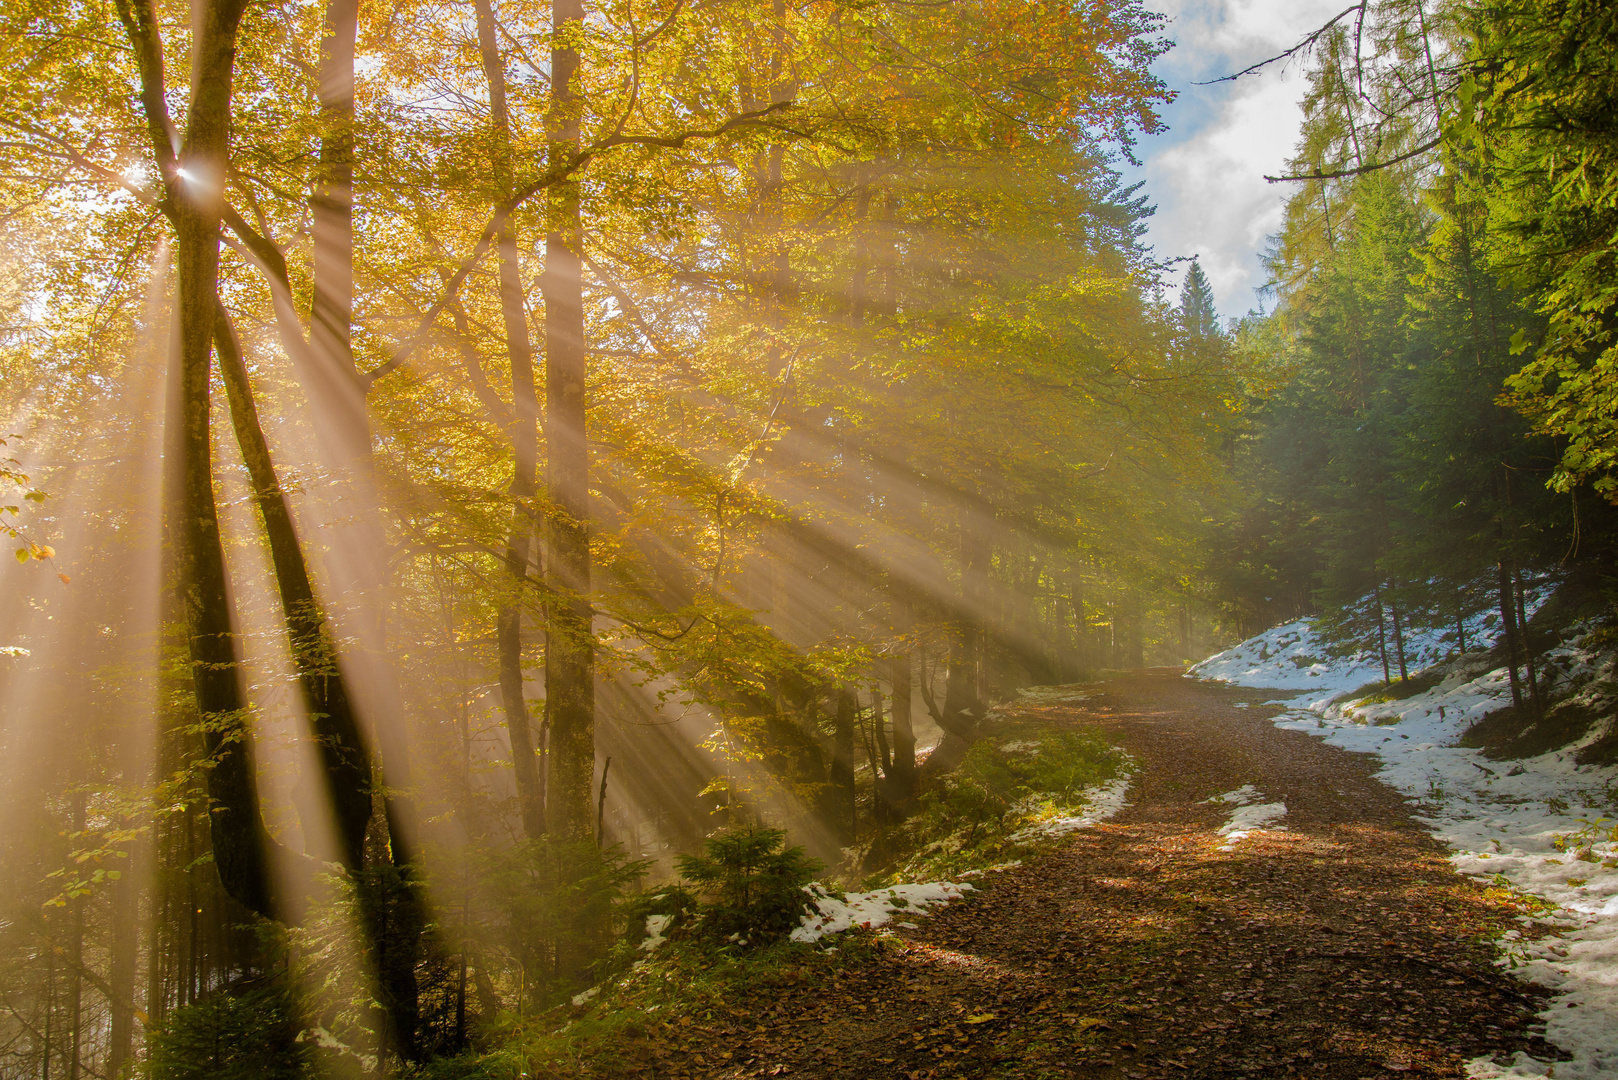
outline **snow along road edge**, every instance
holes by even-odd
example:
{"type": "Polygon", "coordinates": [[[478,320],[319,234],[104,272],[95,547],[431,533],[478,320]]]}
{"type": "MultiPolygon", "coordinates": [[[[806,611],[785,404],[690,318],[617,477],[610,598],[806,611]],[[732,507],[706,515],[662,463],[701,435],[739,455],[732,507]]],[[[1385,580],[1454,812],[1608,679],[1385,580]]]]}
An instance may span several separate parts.
{"type": "MultiPolygon", "coordinates": [[[[1522,1052],[1503,1064],[1485,1058],[1471,1062],[1468,1074],[1479,1079],[1550,1076],[1563,1080],[1618,1076],[1618,824],[1606,819],[1618,794],[1618,768],[1576,765],[1576,750],[1606,730],[1599,723],[1581,743],[1517,762],[1496,762],[1453,744],[1470,725],[1510,701],[1508,676],[1503,668],[1472,677],[1456,676],[1403,701],[1362,704],[1345,700],[1353,689],[1381,676],[1362,655],[1332,661],[1314,641],[1310,620],[1300,620],[1266,632],[1190,668],[1188,676],[1240,686],[1302,690],[1297,697],[1271,703],[1291,706],[1273,720],[1278,727],[1305,732],[1350,751],[1377,755],[1382,765],[1376,776],[1416,806],[1415,817],[1449,848],[1455,869],[1540,898],[1556,910],[1524,921],[1554,924],[1555,931],[1529,942],[1519,930],[1507,935],[1500,964],[1556,993],[1542,1015],[1547,1040],[1572,1056],[1566,1062],[1542,1062],[1522,1052]]],[[[1574,677],[1613,678],[1612,663],[1574,638],[1546,657],[1574,677]]],[[[1428,659],[1443,657],[1442,635],[1431,631],[1406,647],[1428,659]]]]}

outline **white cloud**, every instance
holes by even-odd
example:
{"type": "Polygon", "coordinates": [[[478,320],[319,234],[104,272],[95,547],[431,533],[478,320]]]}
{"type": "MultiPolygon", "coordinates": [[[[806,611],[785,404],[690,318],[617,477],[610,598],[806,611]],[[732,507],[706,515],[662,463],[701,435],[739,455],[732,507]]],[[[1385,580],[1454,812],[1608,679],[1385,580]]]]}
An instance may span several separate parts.
{"type": "Polygon", "coordinates": [[[1301,123],[1302,65],[1296,62],[1233,82],[1200,87],[1194,83],[1224,76],[1282,51],[1341,10],[1340,0],[1159,0],[1155,7],[1172,17],[1168,33],[1178,44],[1155,68],[1180,98],[1163,111],[1169,131],[1142,141],[1137,153],[1145,167],[1124,170],[1129,182],[1144,181],[1144,192],[1159,208],[1146,236],[1160,258],[1199,255],[1223,314],[1237,316],[1256,304],[1254,291],[1266,277],[1258,259],[1268,236],[1279,228],[1287,186],[1267,184],[1263,175],[1280,173],[1296,142],[1301,123]]]}

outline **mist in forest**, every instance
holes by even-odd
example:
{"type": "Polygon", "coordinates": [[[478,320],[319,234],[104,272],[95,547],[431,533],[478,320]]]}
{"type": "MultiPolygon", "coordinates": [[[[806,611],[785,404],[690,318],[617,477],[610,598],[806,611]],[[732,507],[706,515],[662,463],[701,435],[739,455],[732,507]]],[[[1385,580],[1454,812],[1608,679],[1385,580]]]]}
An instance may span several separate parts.
{"type": "Polygon", "coordinates": [[[1610,431],[1570,444],[1559,424],[1578,380],[1516,382],[1524,341],[1606,340],[1536,304],[1559,285],[1496,269],[1514,224],[1441,148],[1455,94],[1483,101],[1466,57],[1475,4],[1388,0],[1308,38],[1304,133],[1269,256],[1271,313],[1222,321],[1202,268],[1144,245],[1152,205],[1119,177],[1175,93],[1153,72],[1171,31],[1149,4],[772,4],[643,0],[397,4],[29,0],[4,12],[0,526],[16,555],[0,566],[0,1077],[196,1076],[200,1039],[235,1038],[269,1075],[378,1075],[488,1047],[501,1025],[563,1004],[636,951],[619,940],[714,838],[778,829],[831,879],[854,883],[897,866],[929,795],[974,752],[992,708],[1024,688],[1088,682],[1111,670],[1180,666],[1282,618],[1343,604],[1345,640],[1373,632],[1358,599],[1376,591],[1378,632],[1511,599],[1576,529],[1594,558],[1610,498],[1610,431]],[[1436,489],[1468,493],[1465,514],[1440,506],[1436,489]]]}

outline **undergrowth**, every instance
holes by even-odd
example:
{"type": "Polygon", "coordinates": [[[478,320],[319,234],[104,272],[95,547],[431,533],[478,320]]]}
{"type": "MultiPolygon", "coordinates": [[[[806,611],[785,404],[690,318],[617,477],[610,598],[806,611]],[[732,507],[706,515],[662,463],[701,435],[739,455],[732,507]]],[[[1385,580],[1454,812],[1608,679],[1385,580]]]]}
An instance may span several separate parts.
{"type": "Polygon", "coordinates": [[[1032,834],[1042,823],[1080,815],[1088,809],[1087,791],[1129,772],[1129,756],[1093,733],[1036,724],[1006,723],[970,750],[960,768],[919,799],[917,810],[888,840],[889,865],[867,878],[868,883],[881,884],[946,878],[1030,855],[1050,841],[1032,834]]]}
{"type": "MultiPolygon", "coordinates": [[[[855,930],[838,935],[835,947],[792,941],[786,936],[807,908],[803,886],[820,867],[800,849],[787,846],[782,831],[756,827],[727,831],[709,839],[704,853],[679,860],[683,880],[628,899],[618,909],[626,931],[601,972],[606,980],[566,1005],[527,1015],[506,1012],[479,1033],[480,1051],[433,1062],[418,1074],[426,1080],[513,1080],[525,1076],[577,1078],[619,1076],[643,1064],[708,1020],[731,1015],[737,1000],[830,975],[835,969],[866,960],[900,940],[885,931],[855,930]]],[[[1093,733],[1016,715],[995,720],[991,732],[969,752],[962,766],[921,797],[909,819],[872,839],[888,843],[889,865],[865,879],[869,886],[955,877],[1035,853],[1053,842],[1038,826],[1086,812],[1090,790],[1128,773],[1131,759],[1093,733]]]]}

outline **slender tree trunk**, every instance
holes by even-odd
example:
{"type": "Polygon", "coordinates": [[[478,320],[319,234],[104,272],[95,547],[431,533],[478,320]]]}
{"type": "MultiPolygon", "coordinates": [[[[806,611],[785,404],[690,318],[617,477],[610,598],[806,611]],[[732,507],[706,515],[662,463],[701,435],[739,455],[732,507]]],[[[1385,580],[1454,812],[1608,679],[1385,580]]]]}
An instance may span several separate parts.
{"type": "Polygon", "coordinates": [[[1391,676],[1386,639],[1386,615],[1380,582],[1376,587],[1374,593],[1377,612],[1378,646],[1385,684],[1391,684],[1391,676]]]}
{"type": "Polygon", "coordinates": [[[124,873],[111,891],[110,960],[108,982],[112,992],[109,996],[110,1019],[105,1074],[111,1080],[120,1078],[133,1047],[134,1004],[139,954],[139,919],[146,866],[145,851],[149,845],[142,841],[130,861],[133,865],[124,873]]]}
{"type": "MultiPolygon", "coordinates": [[[[547,522],[547,578],[551,586],[546,654],[546,717],[550,740],[549,825],[562,837],[586,841],[591,836],[590,787],[594,772],[594,640],[592,631],[589,478],[585,385],[586,365],[582,303],[580,193],[577,183],[563,183],[551,188],[543,291],[546,303],[546,390],[547,492],[551,505],[547,522]]],[[[553,48],[550,62],[553,93],[549,135],[554,164],[571,159],[578,142],[580,105],[575,80],[581,59],[574,48],[553,48]]],[[[553,5],[553,28],[559,40],[576,31],[583,18],[583,0],[557,0],[553,5]]]]}
{"type": "Polygon", "coordinates": [[[1505,559],[1497,561],[1498,599],[1506,650],[1513,704],[1514,709],[1522,709],[1523,701],[1519,672],[1519,638],[1512,592],[1511,576],[1505,559]]]}
{"type": "Polygon", "coordinates": [[[1532,646],[1528,639],[1528,624],[1523,583],[1517,564],[1513,561],[1511,568],[1511,574],[1516,600],[1515,606],[1520,643],[1523,655],[1531,700],[1537,715],[1543,715],[1544,709],[1537,673],[1537,665],[1532,646]]]}
{"type": "Polygon", "coordinates": [[[1130,620],[1129,646],[1131,667],[1137,669],[1145,667],[1144,646],[1144,598],[1138,590],[1132,590],[1129,597],[1130,620]]]}
{"type": "Polygon", "coordinates": [[[833,752],[830,779],[833,794],[832,809],[832,825],[839,838],[845,845],[853,842],[857,835],[857,819],[854,762],[854,730],[857,708],[857,703],[852,692],[845,686],[837,690],[833,732],[833,752]]]}
{"type": "Polygon", "coordinates": [[[915,749],[915,736],[912,721],[912,665],[909,650],[901,649],[891,659],[892,703],[893,761],[890,780],[895,803],[902,809],[914,798],[916,774],[915,749]]]}
{"type": "Polygon", "coordinates": [[[371,436],[364,403],[364,388],[359,384],[352,353],[354,213],[353,183],[355,156],[355,62],[358,0],[327,0],[321,45],[319,89],[321,135],[315,185],[310,200],[313,259],[313,289],[309,339],[316,365],[320,400],[339,411],[338,421],[325,433],[345,467],[368,461],[371,451],[371,436]]]}
{"type": "MultiPolygon", "coordinates": [[[[532,347],[524,301],[521,266],[515,228],[507,217],[500,222],[495,238],[501,308],[513,389],[513,406],[508,433],[513,451],[513,477],[508,491],[514,504],[504,557],[507,593],[497,613],[497,642],[500,686],[513,757],[514,774],[525,832],[533,839],[546,831],[545,811],[532,730],[525,698],[522,659],[522,608],[529,591],[538,454],[537,429],[539,414],[532,347]]],[[[501,198],[509,195],[511,130],[506,98],[506,78],[496,33],[497,27],[491,0],[475,0],[480,52],[488,86],[496,143],[494,171],[501,198]]]]}
{"type": "Polygon", "coordinates": [[[987,574],[992,554],[983,513],[973,508],[962,511],[959,542],[961,573],[960,601],[951,631],[946,688],[941,723],[947,732],[969,738],[976,725],[981,704],[979,677],[983,634],[981,624],[987,584],[987,574]]]}
{"type": "Polygon", "coordinates": [[[1465,613],[1461,590],[1457,588],[1455,594],[1456,620],[1459,650],[1463,655],[1467,650],[1467,640],[1465,622],[1465,613]]]}
{"type": "Polygon", "coordinates": [[[1080,671],[1087,669],[1091,666],[1090,636],[1086,618],[1082,575],[1078,571],[1074,571],[1070,578],[1068,599],[1074,625],[1074,654],[1076,662],[1076,668],[1080,671]]]}
{"type": "MultiPolygon", "coordinates": [[[[285,494],[280,487],[260,421],[239,344],[227,315],[221,307],[215,331],[215,345],[237,442],[247,467],[269,545],[284,620],[321,768],[321,783],[337,827],[340,855],[345,866],[353,872],[362,866],[366,832],[372,813],[371,763],[337,659],[335,644],[316,598],[285,494]]],[[[318,836],[319,821],[304,822],[306,844],[318,836]]]]}
{"type": "Polygon", "coordinates": [[[42,1080],[51,1080],[51,1064],[54,1034],[55,992],[55,978],[54,949],[47,947],[46,956],[46,987],[44,1013],[42,1059],[41,1074],[42,1080]]]}
{"type": "Polygon", "coordinates": [[[1390,604],[1397,660],[1402,682],[1408,681],[1408,672],[1403,638],[1401,614],[1397,599],[1397,587],[1395,582],[1390,588],[1390,604]]]}
{"type": "MultiPolygon", "coordinates": [[[[68,1080],[79,1080],[83,1039],[83,981],[85,922],[85,897],[79,894],[69,902],[72,915],[68,948],[69,965],[67,995],[68,1029],[68,1080]]],[[[82,833],[85,820],[84,796],[82,790],[74,796],[72,824],[74,834],[82,833]]]]}

